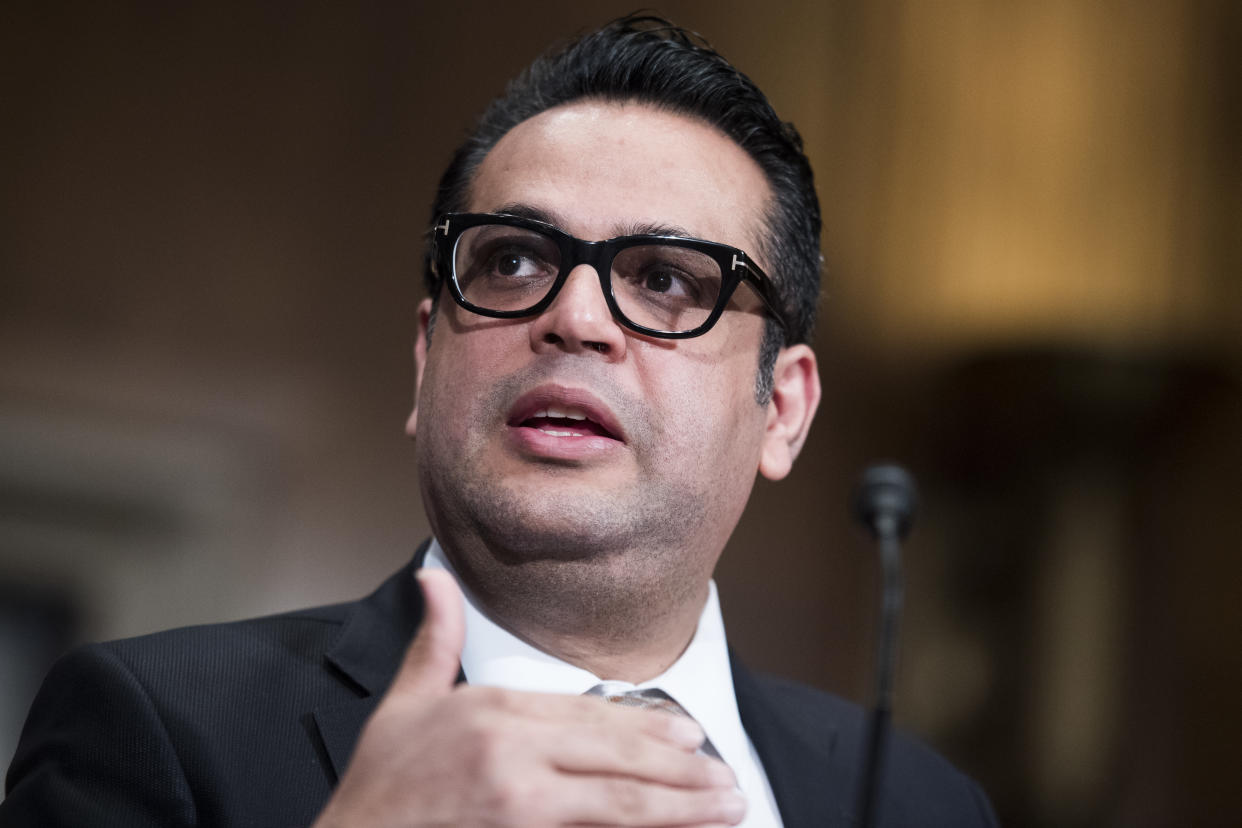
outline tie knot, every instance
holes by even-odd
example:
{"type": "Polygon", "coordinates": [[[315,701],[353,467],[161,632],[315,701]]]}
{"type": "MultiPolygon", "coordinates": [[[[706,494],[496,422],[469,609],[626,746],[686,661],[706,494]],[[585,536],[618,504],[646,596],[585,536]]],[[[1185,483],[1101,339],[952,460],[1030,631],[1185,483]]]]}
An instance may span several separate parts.
{"type": "MultiPolygon", "coordinates": [[[[657,688],[636,688],[624,682],[606,681],[588,690],[586,694],[599,696],[609,703],[627,707],[657,710],[695,720],[693,716],[666,692],[657,688]]],[[[705,737],[704,742],[700,749],[702,753],[717,759],[721,758],[719,753],[709,739],[705,737]]]]}
{"type": "Polygon", "coordinates": [[[605,691],[601,695],[608,702],[624,706],[660,710],[689,718],[693,718],[681,705],[665,692],[657,688],[647,688],[612,692],[605,691]]]}

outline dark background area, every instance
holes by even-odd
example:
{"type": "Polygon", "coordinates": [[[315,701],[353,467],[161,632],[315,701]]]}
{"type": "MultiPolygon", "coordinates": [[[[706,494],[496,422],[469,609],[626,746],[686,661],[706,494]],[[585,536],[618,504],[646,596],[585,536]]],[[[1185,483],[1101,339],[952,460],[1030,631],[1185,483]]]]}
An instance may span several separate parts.
{"type": "MultiPolygon", "coordinates": [[[[918,474],[926,501],[909,553],[897,718],[984,783],[1007,826],[1242,825],[1236,782],[1242,675],[1242,508],[1242,178],[1239,174],[1239,6],[1229,3],[796,2],[770,5],[681,1],[660,10],[702,33],[757,82],[804,135],[824,207],[827,268],[817,347],[827,396],[804,454],[789,481],[760,484],[717,574],[731,640],[750,663],[864,701],[869,695],[877,561],[845,509],[855,474],[875,457],[899,458],[918,474]]],[[[631,10],[612,2],[446,4],[10,4],[0,15],[0,761],[7,765],[27,703],[50,659],[68,644],[356,597],[400,565],[427,532],[403,424],[411,397],[411,352],[423,235],[435,178],[483,105],[546,44],[631,10]]]]}

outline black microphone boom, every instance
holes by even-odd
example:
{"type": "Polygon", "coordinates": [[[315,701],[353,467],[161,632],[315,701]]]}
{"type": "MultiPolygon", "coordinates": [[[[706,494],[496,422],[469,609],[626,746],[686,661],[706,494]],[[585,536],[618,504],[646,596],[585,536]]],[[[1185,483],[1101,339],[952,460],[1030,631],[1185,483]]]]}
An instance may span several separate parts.
{"type": "Polygon", "coordinates": [[[903,599],[900,554],[900,544],[911,529],[918,502],[917,490],[912,476],[901,467],[894,465],[874,465],[864,471],[855,494],[854,515],[872,534],[879,546],[883,578],[880,624],[876,669],[876,695],[865,744],[857,808],[860,828],[873,828],[876,822],[880,779],[892,713],[893,685],[898,628],[903,599]]]}

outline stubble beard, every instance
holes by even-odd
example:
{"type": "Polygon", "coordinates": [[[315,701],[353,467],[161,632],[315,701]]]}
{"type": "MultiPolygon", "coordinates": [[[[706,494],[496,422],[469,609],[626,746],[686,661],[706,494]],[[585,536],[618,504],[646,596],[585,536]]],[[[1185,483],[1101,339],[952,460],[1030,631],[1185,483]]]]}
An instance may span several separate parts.
{"type": "Polygon", "coordinates": [[[655,625],[694,598],[698,587],[707,581],[700,562],[687,552],[683,528],[694,525],[695,515],[681,503],[661,499],[655,492],[626,504],[579,497],[568,501],[540,502],[538,493],[517,492],[500,485],[481,485],[463,489],[469,503],[464,516],[469,532],[454,532],[450,556],[462,578],[484,605],[503,619],[520,619],[544,630],[629,640],[644,627],[655,625]]]}
{"type": "MultiPolygon", "coordinates": [[[[547,489],[506,480],[487,463],[487,450],[504,424],[496,419],[523,390],[542,380],[546,367],[502,379],[475,409],[468,432],[484,438],[465,453],[444,439],[419,439],[418,458],[424,499],[438,538],[462,580],[489,613],[512,630],[519,622],[548,631],[587,635],[599,640],[629,641],[644,628],[652,628],[705,596],[706,583],[719,551],[703,550],[705,516],[712,514],[712,490],[702,480],[688,484],[696,476],[667,474],[685,460],[662,448],[668,444],[640,401],[591,377],[586,384],[603,397],[626,428],[628,448],[638,460],[638,475],[621,488],[601,492],[595,479],[590,486],[575,486],[575,477],[585,472],[571,465],[544,464],[526,479],[547,480],[547,489]]],[[[557,380],[575,379],[568,363],[555,367],[557,380]]]]}

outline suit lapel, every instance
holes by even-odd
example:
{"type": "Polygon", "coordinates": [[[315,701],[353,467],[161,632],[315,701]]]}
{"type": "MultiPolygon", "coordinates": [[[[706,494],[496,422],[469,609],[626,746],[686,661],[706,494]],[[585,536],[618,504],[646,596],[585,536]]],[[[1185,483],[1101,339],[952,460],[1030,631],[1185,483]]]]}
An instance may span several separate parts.
{"type": "Polygon", "coordinates": [[[421,622],[423,611],[422,595],[413,574],[423,561],[430,542],[423,542],[409,563],[386,581],[372,594],[358,603],[343,625],[341,634],[325,655],[325,668],[357,693],[358,697],[343,703],[315,709],[311,714],[337,779],[344,773],[363,725],[374,710],[400,664],[406,648],[421,622]]]}
{"type": "MultiPolygon", "coordinates": [[[[853,799],[853,760],[836,752],[837,724],[811,715],[805,706],[782,705],[780,695],[761,683],[730,653],[735,694],[742,723],[758,754],[772,788],[785,828],[832,828],[848,826],[853,799]]],[[[311,714],[337,780],[344,773],[364,724],[378,705],[423,617],[423,599],[413,573],[421,566],[430,542],[423,542],[410,562],[354,608],[334,645],[325,653],[326,669],[355,692],[357,697],[339,704],[317,708],[311,714]]]]}
{"type": "Polygon", "coordinates": [[[785,828],[843,828],[852,824],[853,790],[850,763],[838,768],[844,759],[837,750],[837,724],[824,715],[821,708],[812,708],[793,694],[780,694],[778,685],[764,685],[730,653],[736,699],[742,723],[760,759],[776,800],[785,828]]]}
{"type": "Polygon", "coordinates": [[[377,695],[330,707],[318,708],[312,714],[317,730],[333,772],[332,785],[336,783],[344,773],[363,726],[380,701],[377,695]]]}

